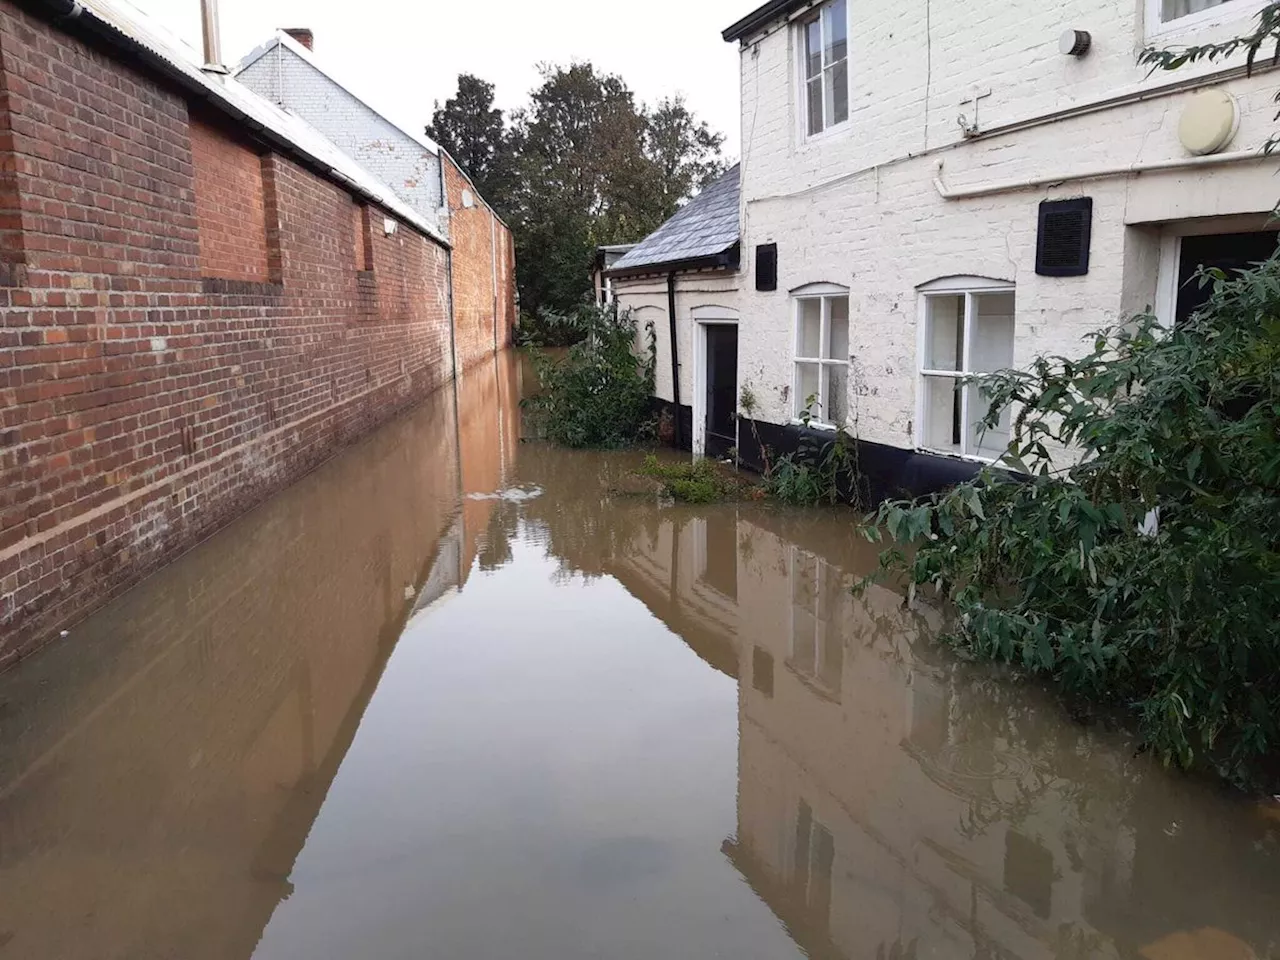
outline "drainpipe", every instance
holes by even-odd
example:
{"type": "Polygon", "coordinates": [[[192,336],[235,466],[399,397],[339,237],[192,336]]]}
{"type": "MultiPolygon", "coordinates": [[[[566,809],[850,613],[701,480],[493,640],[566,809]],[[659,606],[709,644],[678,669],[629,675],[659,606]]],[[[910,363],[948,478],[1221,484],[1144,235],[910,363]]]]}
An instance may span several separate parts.
{"type": "Polygon", "coordinates": [[[676,271],[670,271],[667,278],[670,343],[671,362],[673,381],[673,400],[675,408],[675,439],[677,447],[683,447],[682,416],[680,406],[679,362],[677,338],[676,301],[676,271]]]}

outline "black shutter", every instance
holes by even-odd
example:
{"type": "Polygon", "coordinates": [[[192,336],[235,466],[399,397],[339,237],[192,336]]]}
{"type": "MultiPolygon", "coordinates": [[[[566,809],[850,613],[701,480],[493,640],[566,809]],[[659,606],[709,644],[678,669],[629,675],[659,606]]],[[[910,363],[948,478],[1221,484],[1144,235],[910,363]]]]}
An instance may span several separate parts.
{"type": "Polygon", "coordinates": [[[756,290],[761,291],[775,291],[777,287],[777,244],[764,244],[756,246],[756,290]]]}
{"type": "Polygon", "coordinates": [[[1069,200],[1041,202],[1039,210],[1039,229],[1036,262],[1036,273],[1043,276],[1064,277],[1085,275],[1089,271],[1093,198],[1078,198],[1069,200]]]}

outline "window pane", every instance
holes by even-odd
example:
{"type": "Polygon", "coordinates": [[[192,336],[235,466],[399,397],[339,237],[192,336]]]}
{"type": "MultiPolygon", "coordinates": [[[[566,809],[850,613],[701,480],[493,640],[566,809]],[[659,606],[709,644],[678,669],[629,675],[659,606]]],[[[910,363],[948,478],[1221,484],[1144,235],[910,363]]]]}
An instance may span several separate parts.
{"type": "Polygon", "coordinates": [[[797,418],[802,417],[810,404],[814,405],[814,413],[819,416],[821,412],[817,409],[816,405],[819,401],[819,379],[821,367],[817,364],[797,364],[797,387],[794,405],[794,413],[797,418]]]}
{"type": "Polygon", "coordinates": [[[808,81],[806,94],[808,123],[807,130],[809,135],[820,133],[824,128],[823,81],[820,75],[818,78],[808,81]]]}
{"type": "Polygon", "coordinates": [[[1009,409],[1003,411],[999,424],[994,428],[983,430],[981,422],[991,405],[991,399],[978,385],[972,384],[965,387],[969,392],[969,404],[970,416],[974,421],[969,427],[967,453],[992,459],[997,459],[1005,453],[1009,445],[1011,433],[1011,413],[1009,409]]]}
{"type": "Polygon", "coordinates": [[[972,372],[994,372],[1007,369],[1013,366],[1015,297],[1012,293],[982,294],[974,297],[975,322],[973,328],[974,342],[971,349],[970,363],[972,372]]]}
{"type": "Polygon", "coordinates": [[[797,344],[797,357],[811,359],[822,358],[821,343],[821,299],[801,299],[799,303],[799,328],[797,344]]]}
{"type": "Polygon", "coordinates": [[[849,305],[847,297],[836,297],[830,299],[830,321],[829,325],[830,333],[828,349],[826,358],[847,362],[849,354],[849,305]]]}
{"type": "Polygon", "coordinates": [[[960,396],[957,379],[946,377],[924,377],[921,382],[924,393],[924,422],[921,426],[922,445],[928,448],[941,451],[959,453],[961,431],[960,396]]]}
{"type": "Polygon", "coordinates": [[[819,77],[822,71],[822,51],[820,25],[820,21],[816,19],[805,25],[805,37],[806,79],[813,79],[819,77]]]}
{"type": "Polygon", "coordinates": [[[837,426],[842,426],[847,422],[848,404],[847,396],[848,374],[848,365],[824,365],[823,372],[827,380],[827,409],[823,411],[822,419],[837,426]]]}
{"type": "Polygon", "coordinates": [[[828,71],[827,78],[832,112],[831,125],[843,123],[848,119],[849,105],[848,62],[843,60],[828,71]]]}
{"type": "Polygon", "coordinates": [[[922,367],[929,370],[960,371],[963,355],[962,343],[963,339],[965,301],[963,296],[939,296],[927,298],[925,352],[922,367]]]}
{"type": "Polygon", "coordinates": [[[1163,0],[1162,11],[1162,20],[1166,22],[1221,5],[1228,0],[1163,0]]]}
{"type": "Polygon", "coordinates": [[[823,11],[822,17],[826,41],[826,45],[823,52],[825,65],[830,65],[847,58],[847,0],[836,0],[823,11]]]}

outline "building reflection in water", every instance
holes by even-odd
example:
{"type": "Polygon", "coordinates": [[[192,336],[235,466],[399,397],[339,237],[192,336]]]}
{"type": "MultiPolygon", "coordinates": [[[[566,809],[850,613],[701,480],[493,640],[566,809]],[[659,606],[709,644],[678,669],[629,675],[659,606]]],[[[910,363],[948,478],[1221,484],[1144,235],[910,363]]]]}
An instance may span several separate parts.
{"type": "MultiPolygon", "coordinates": [[[[691,509],[615,493],[641,455],[578,453],[519,443],[520,366],[505,357],[409,414],[326,466],[83,624],[73,637],[0,679],[0,959],[251,958],[270,916],[291,892],[290,877],[407,621],[423,626],[483,575],[513,563],[515,540],[542,550],[566,582],[613,578],[705,662],[688,665],[737,679],[737,829],[727,798],[705,849],[735,891],[749,883],[752,918],[777,933],[763,902],[805,955],[815,958],[1127,958],[1197,960],[1280,957],[1280,838],[1277,825],[1244,802],[1161,770],[1112,734],[1071,725],[1059,705],[987,671],[962,666],[926,641],[943,625],[930,613],[910,613],[887,586],[852,593],[877,556],[845,518],[743,505],[691,509]]],[[[675,836],[697,821],[686,804],[665,821],[675,836]]],[[[732,690],[725,688],[724,754],[731,757],[732,690]]],[[[563,687],[544,691],[549,701],[591,693],[563,687]]],[[[562,750],[582,745],[567,729],[562,750]]]]}
{"type": "Polygon", "coordinates": [[[1280,956],[1280,930],[1272,915],[1280,897],[1280,835],[1247,801],[1166,773],[1116,735],[1074,725],[1052,699],[981,669],[963,666],[925,641],[943,625],[937,615],[905,611],[901,595],[881,585],[855,597],[854,585],[877,560],[849,525],[825,517],[747,507],[666,508],[616,498],[605,507],[614,521],[608,528],[590,516],[590,502],[569,510],[544,502],[537,507],[552,552],[571,568],[618,579],[711,666],[739,680],[739,826],[722,850],[809,956],[817,958],[998,957],[1140,957],[1152,960],[1220,960],[1280,956]]]}
{"type": "Polygon", "coordinates": [[[455,392],[441,391],[72,630],[73,636],[0,678],[0,957],[103,960],[248,958],[276,906],[290,893],[289,876],[412,607],[442,600],[462,588],[488,527],[493,505],[467,499],[467,493],[500,489],[518,446],[518,365],[505,356],[466,375],[455,392]]]}

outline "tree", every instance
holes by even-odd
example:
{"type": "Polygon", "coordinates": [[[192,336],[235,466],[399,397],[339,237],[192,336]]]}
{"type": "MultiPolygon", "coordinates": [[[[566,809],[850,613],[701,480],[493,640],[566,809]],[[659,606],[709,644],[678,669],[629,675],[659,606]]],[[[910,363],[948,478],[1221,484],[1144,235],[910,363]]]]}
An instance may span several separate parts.
{"type": "Polygon", "coordinates": [[[515,156],[514,214],[522,305],[534,316],[543,308],[571,312],[588,291],[591,262],[596,245],[639,241],[668,218],[684,200],[723,167],[718,154],[724,139],[696,119],[681,100],[665,101],[652,115],[641,106],[620,76],[599,73],[588,61],[561,67],[543,67],[543,83],[531,94],[529,106],[514,116],[509,144],[515,156]]]}
{"type": "Polygon", "coordinates": [[[449,153],[474,183],[483,197],[501,211],[505,208],[511,170],[509,145],[503,112],[494,106],[495,87],[491,84],[470,74],[460,74],[457,93],[442,105],[436,101],[432,120],[425,132],[449,153]]]}
{"type": "Polygon", "coordinates": [[[642,106],[620,76],[601,73],[589,62],[541,67],[542,83],[531,92],[528,105],[506,117],[494,105],[494,86],[469,74],[459,75],[456,95],[437,107],[427,133],[446,149],[511,226],[516,240],[517,276],[526,332],[542,311],[573,313],[589,290],[593,256],[597,245],[639,241],[671,216],[681,204],[724,170],[720,154],[724,138],[695,117],[681,97],[662,101],[651,111],[642,106]]]}
{"type": "Polygon", "coordinates": [[[670,99],[663,99],[647,116],[646,153],[654,168],[658,190],[654,201],[657,213],[664,221],[676,212],[680,204],[723,174],[727,166],[721,156],[725,135],[713,131],[705,121],[700,121],[694,116],[681,96],[670,99]]]}

